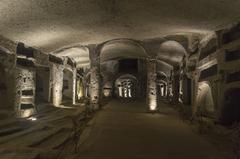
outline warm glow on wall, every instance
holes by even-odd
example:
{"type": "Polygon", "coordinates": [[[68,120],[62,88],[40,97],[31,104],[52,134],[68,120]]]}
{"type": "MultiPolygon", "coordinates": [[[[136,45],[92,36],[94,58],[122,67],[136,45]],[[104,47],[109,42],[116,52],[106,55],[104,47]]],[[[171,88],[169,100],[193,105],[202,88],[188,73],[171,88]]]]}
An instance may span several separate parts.
{"type": "Polygon", "coordinates": [[[155,111],[157,107],[157,102],[155,98],[150,98],[149,101],[150,99],[149,104],[150,111],[155,111]]]}
{"type": "Polygon", "coordinates": [[[78,98],[78,100],[84,96],[84,90],[83,86],[82,81],[78,80],[80,81],[77,81],[78,90],[77,94],[78,98]]]}
{"type": "Polygon", "coordinates": [[[111,89],[107,88],[108,89],[104,89],[103,92],[104,96],[106,97],[110,97],[111,95],[111,89]]]}

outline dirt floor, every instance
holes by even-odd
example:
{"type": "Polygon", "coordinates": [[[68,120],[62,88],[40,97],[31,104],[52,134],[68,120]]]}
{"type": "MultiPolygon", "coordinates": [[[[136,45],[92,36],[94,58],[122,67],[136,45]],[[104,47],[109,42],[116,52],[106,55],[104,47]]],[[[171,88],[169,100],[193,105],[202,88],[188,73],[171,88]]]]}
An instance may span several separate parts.
{"type": "Polygon", "coordinates": [[[223,159],[224,153],[218,150],[216,145],[209,141],[207,137],[194,132],[191,125],[184,123],[179,117],[178,113],[167,104],[160,103],[160,112],[154,114],[146,112],[147,108],[145,102],[140,100],[119,100],[111,100],[109,103],[91,117],[83,124],[77,128],[77,133],[74,134],[72,118],[74,116],[82,117],[85,109],[81,106],[76,109],[61,109],[47,106],[47,109],[38,114],[35,121],[28,120],[6,119],[0,120],[0,158],[3,159],[92,159],[124,159],[122,158],[141,159],[155,158],[168,159],[223,159]]]}
{"type": "Polygon", "coordinates": [[[113,159],[123,158],[140,159],[156,158],[169,159],[222,159],[222,154],[216,148],[201,136],[193,132],[191,127],[180,120],[178,114],[166,104],[161,103],[160,113],[154,114],[146,113],[146,105],[144,101],[112,100],[102,111],[98,112],[87,128],[84,130],[88,131],[88,134],[81,143],[79,147],[79,153],[72,155],[71,158],[92,159],[113,159]]]}

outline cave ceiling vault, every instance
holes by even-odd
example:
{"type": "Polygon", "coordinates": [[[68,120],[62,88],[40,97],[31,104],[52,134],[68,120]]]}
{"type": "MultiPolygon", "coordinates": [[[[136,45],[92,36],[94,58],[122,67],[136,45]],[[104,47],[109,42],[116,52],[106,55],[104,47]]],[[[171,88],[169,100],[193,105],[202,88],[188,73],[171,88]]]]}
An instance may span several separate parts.
{"type": "MultiPolygon", "coordinates": [[[[240,1],[238,0],[186,0],[181,1],[175,0],[123,0],[119,1],[115,0],[65,0],[63,1],[55,0],[0,0],[0,34],[12,40],[23,42],[28,45],[38,48],[45,52],[52,52],[62,47],[77,44],[85,45],[90,44],[99,44],[112,39],[121,38],[126,38],[140,40],[155,38],[166,35],[182,33],[194,33],[205,34],[213,31],[237,19],[240,12],[240,1]]],[[[81,58],[75,55],[76,47],[67,51],[60,53],[63,57],[69,55],[76,59],[79,63],[83,62],[88,64],[86,54],[81,58]]],[[[170,58],[168,55],[164,57],[170,58]]]]}

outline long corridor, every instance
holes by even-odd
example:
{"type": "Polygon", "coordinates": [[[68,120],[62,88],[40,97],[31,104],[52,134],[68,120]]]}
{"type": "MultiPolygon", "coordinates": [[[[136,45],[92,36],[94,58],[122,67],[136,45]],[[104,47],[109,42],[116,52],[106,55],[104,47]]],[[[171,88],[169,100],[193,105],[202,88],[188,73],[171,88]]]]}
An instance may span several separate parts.
{"type": "Polygon", "coordinates": [[[86,130],[89,132],[89,136],[81,143],[79,154],[77,158],[86,159],[138,159],[160,158],[161,159],[221,159],[220,153],[209,143],[197,134],[192,131],[190,127],[179,120],[177,114],[173,109],[168,107],[168,105],[162,103],[160,113],[154,114],[146,113],[146,107],[143,101],[112,100],[102,111],[98,112],[86,130]]]}

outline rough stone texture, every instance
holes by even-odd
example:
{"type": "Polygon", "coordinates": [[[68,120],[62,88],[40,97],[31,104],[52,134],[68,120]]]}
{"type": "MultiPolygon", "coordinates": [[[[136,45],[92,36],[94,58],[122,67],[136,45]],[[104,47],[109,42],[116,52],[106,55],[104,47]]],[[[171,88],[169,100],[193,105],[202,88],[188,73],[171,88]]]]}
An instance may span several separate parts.
{"type": "Polygon", "coordinates": [[[34,53],[34,58],[36,59],[36,63],[39,65],[45,66],[49,66],[49,63],[50,65],[48,58],[49,60],[48,54],[42,52],[38,50],[35,50],[34,53]]]}
{"type": "MultiPolygon", "coordinates": [[[[112,100],[102,111],[98,113],[86,130],[87,137],[85,137],[80,147],[79,153],[76,158],[87,159],[104,159],[108,158],[121,159],[125,158],[138,159],[156,158],[171,159],[223,159],[223,152],[218,150],[201,136],[192,132],[190,127],[183,122],[180,122],[179,119],[173,109],[169,108],[171,106],[164,103],[160,103],[161,105],[160,113],[152,114],[146,114],[146,104],[141,100],[136,101],[122,100],[112,100]]],[[[69,156],[64,158],[70,158],[69,156]]]]}
{"type": "Polygon", "coordinates": [[[36,70],[36,86],[37,84],[36,88],[40,86],[41,92],[36,92],[36,102],[50,102],[51,93],[50,80],[50,68],[48,67],[37,67],[36,70]]]}
{"type": "Polygon", "coordinates": [[[72,87],[72,92],[73,90],[72,95],[72,104],[76,104],[77,89],[77,84],[76,86],[77,80],[77,72],[76,68],[73,68],[72,73],[73,73],[73,77],[72,80],[73,80],[72,84],[73,82],[72,87]]]}
{"type": "Polygon", "coordinates": [[[64,66],[62,65],[52,64],[51,68],[51,72],[52,88],[52,101],[54,106],[59,107],[62,102],[62,97],[63,81],[63,74],[64,66]]]}
{"type": "Polygon", "coordinates": [[[152,0],[123,0],[119,1],[97,0],[81,0],[77,1],[73,0],[60,1],[54,0],[43,0],[39,1],[25,0],[13,0],[9,1],[5,0],[0,2],[0,26],[1,34],[13,40],[21,41],[31,46],[35,46],[43,49],[48,52],[75,43],[99,43],[108,39],[112,39],[122,37],[127,37],[137,39],[153,38],[174,33],[196,32],[200,33],[204,33],[215,30],[217,27],[221,27],[227,23],[231,22],[238,18],[240,2],[235,0],[205,0],[197,1],[185,0],[180,2],[177,0],[166,1],[152,0]]]}
{"type": "Polygon", "coordinates": [[[63,88],[64,86],[63,92],[63,96],[67,98],[72,99],[73,95],[73,74],[72,70],[65,68],[63,71],[63,78],[64,84],[63,88]]]}
{"type": "Polygon", "coordinates": [[[15,89],[15,68],[13,60],[14,61],[15,61],[15,57],[11,55],[3,55],[5,56],[0,55],[0,93],[0,107],[3,108],[13,110],[14,108],[15,89]]]}
{"type": "Polygon", "coordinates": [[[148,107],[149,111],[154,111],[156,110],[158,105],[157,100],[157,92],[156,75],[157,77],[156,68],[156,60],[148,60],[147,65],[147,97],[148,107]]]}
{"type": "Polygon", "coordinates": [[[96,66],[92,68],[91,69],[90,84],[90,94],[91,98],[90,96],[92,107],[93,105],[93,109],[97,109],[99,108],[100,88],[100,82],[99,84],[100,80],[99,82],[100,76],[99,78],[98,68],[96,68],[96,66]]]}
{"type": "Polygon", "coordinates": [[[1,35],[0,36],[0,46],[5,48],[6,49],[10,51],[10,53],[15,54],[16,54],[17,43],[14,42],[6,38],[1,35]]]}
{"type": "Polygon", "coordinates": [[[36,112],[35,101],[35,79],[36,74],[35,70],[26,68],[16,68],[16,76],[15,80],[16,85],[15,92],[15,109],[17,117],[28,117],[35,113],[36,112]],[[32,104],[32,108],[26,108],[28,109],[22,108],[21,104],[32,104]],[[31,95],[23,95],[23,91],[27,91],[25,90],[31,90],[33,94],[31,95]]]}

